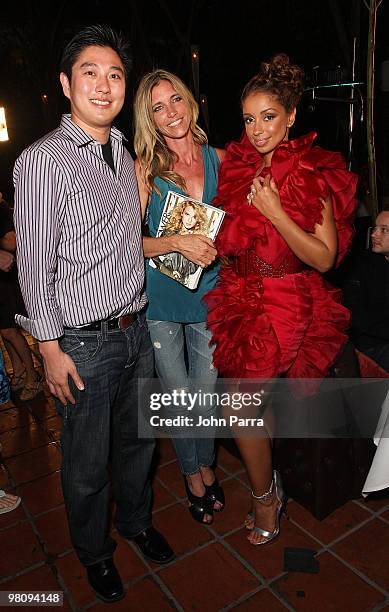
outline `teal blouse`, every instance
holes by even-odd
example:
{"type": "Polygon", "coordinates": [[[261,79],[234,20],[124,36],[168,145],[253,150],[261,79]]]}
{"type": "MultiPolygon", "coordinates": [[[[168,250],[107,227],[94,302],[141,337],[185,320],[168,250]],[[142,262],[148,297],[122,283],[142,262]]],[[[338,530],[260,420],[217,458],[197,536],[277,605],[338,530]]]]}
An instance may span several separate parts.
{"type": "MultiPolygon", "coordinates": [[[[205,321],[207,317],[206,306],[202,297],[215,286],[218,273],[218,264],[214,263],[203,271],[198,287],[194,290],[190,290],[175,280],[170,278],[156,269],[151,267],[146,258],[146,290],[149,301],[147,312],[147,318],[153,320],[170,321],[186,323],[196,323],[205,321]]],[[[161,197],[153,190],[147,210],[147,216],[150,235],[155,238],[168,191],[170,190],[180,194],[186,195],[181,189],[172,183],[157,177],[155,182],[161,193],[161,197]]],[[[215,149],[207,145],[201,146],[204,166],[204,188],[202,201],[210,204],[216,195],[219,160],[215,149]]]]}

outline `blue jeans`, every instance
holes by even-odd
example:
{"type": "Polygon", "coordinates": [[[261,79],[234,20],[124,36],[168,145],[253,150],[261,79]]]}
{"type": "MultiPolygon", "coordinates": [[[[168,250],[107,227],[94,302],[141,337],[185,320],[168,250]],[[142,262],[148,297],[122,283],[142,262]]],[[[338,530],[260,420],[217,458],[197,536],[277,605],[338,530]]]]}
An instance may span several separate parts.
{"type": "Polygon", "coordinates": [[[109,512],[110,480],[112,480],[116,505],[115,525],[124,538],[136,535],[151,525],[151,487],[149,472],[155,443],[153,438],[138,439],[138,378],[152,378],[154,372],[153,353],[144,315],[139,315],[133,325],[124,330],[109,330],[103,322],[101,331],[66,330],[60,342],[61,349],[72,358],[85,385],[85,391],[78,391],[70,378],[70,385],[77,404],[62,406],[57,400],[57,409],[63,420],[61,439],[62,449],[62,461],[61,478],[72,542],[80,560],[85,565],[89,565],[111,557],[117,544],[109,535],[109,512]]]}
{"type": "MultiPolygon", "coordinates": [[[[164,388],[168,391],[179,389],[190,390],[193,384],[200,383],[207,386],[207,391],[212,391],[217,379],[217,370],[213,367],[212,358],[213,349],[209,347],[211,336],[204,323],[185,324],[166,321],[148,320],[150,335],[154,350],[156,372],[164,388]],[[188,369],[185,362],[185,342],[188,356],[188,369]]],[[[173,441],[182,473],[188,475],[198,472],[201,466],[211,466],[214,461],[214,438],[198,438],[190,437],[192,431],[188,431],[188,438],[174,437],[173,441]]],[[[187,412],[177,407],[172,406],[169,415],[176,416],[180,414],[187,416],[187,412]]],[[[207,417],[214,414],[214,409],[206,408],[201,414],[207,417]]]]}

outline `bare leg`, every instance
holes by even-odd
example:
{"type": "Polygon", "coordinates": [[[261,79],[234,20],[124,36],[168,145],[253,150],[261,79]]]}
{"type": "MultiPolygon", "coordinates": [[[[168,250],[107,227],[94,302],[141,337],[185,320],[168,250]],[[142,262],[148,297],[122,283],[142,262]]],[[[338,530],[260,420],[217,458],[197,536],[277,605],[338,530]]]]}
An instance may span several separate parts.
{"type": "MultiPolygon", "coordinates": [[[[26,370],[26,384],[32,383],[38,379],[39,377],[35,369],[30,349],[26,340],[19,328],[8,328],[0,330],[5,342],[11,345],[24,365],[26,370]]],[[[10,353],[11,362],[12,360],[12,353],[10,353]]],[[[12,367],[15,367],[14,362],[12,367]]]]}
{"type": "MultiPolygon", "coordinates": [[[[205,488],[201,473],[197,472],[191,475],[185,476],[190,490],[195,496],[199,497],[203,497],[205,493],[205,488]]],[[[205,514],[203,522],[208,524],[212,522],[213,518],[211,514],[205,514]]]]}
{"type": "MultiPolygon", "coordinates": [[[[268,434],[268,419],[266,419],[266,430],[264,426],[262,437],[252,436],[253,430],[248,426],[245,428],[236,425],[231,426],[235,441],[237,445],[246,468],[253,492],[258,495],[268,490],[272,479],[272,463],[271,440],[268,434]],[[240,437],[245,430],[246,436],[240,437]]],[[[239,414],[240,417],[254,419],[260,416],[263,417],[265,412],[262,407],[260,413],[258,406],[252,404],[241,407],[239,414]]],[[[251,391],[250,387],[244,387],[244,381],[240,381],[240,384],[233,386],[231,383],[228,388],[230,393],[251,391]]],[[[232,413],[230,408],[226,407],[223,411],[223,414],[228,420],[232,413]]]]}
{"type": "MultiPolygon", "coordinates": [[[[201,478],[202,476],[202,481],[204,485],[211,486],[215,481],[216,476],[212,468],[211,467],[201,466],[200,468],[201,478]]],[[[218,501],[217,500],[214,504],[214,510],[219,511],[223,508],[223,504],[218,501]]]]}
{"type": "MultiPolygon", "coordinates": [[[[272,481],[273,474],[272,469],[272,464],[271,441],[269,437],[261,438],[236,438],[235,440],[246,468],[253,493],[258,497],[269,491],[272,481]]],[[[277,500],[273,490],[273,495],[268,501],[262,502],[256,502],[253,498],[252,510],[254,517],[251,526],[248,521],[246,525],[252,529],[255,525],[267,531],[271,532],[274,530],[277,507],[277,500]]],[[[248,540],[254,544],[266,540],[262,535],[255,531],[249,531],[248,540]]]]}
{"type": "MultiPolygon", "coordinates": [[[[248,474],[252,492],[256,496],[261,496],[268,492],[273,483],[272,452],[272,441],[269,433],[273,426],[273,418],[271,412],[271,398],[268,397],[266,405],[261,404],[261,408],[253,404],[242,407],[239,414],[242,418],[262,418],[266,415],[266,425],[263,429],[263,435],[253,437],[252,430],[248,425],[245,437],[241,437],[244,430],[241,426],[232,426],[231,429],[236,443],[248,474]]],[[[265,531],[274,532],[277,508],[277,499],[274,491],[265,501],[259,501],[252,497],[252,512],[246,517],[245,525],[250,531],[247,539],[254,544],[266,541],[265,537],[253,529],[256,525],[265,531]]],[[[250,391],[250,386],[246,389],[244,380],[237,385],[228,387],[230,393],[250,391]]],[[[267,381],[267,394],[272,390],[272,384],[267,381]]],[[[229,417],[229,408],[223,410],[224,416],[229,417]]]]}
{"type": "Polygon", "coordinates": [[[236,438],[235,440],[246,468],[252,489],[257,496],[268,490],[272,479],[272,467],[271,444],[269,437],[264,437],[260,438],[236,438]]]}

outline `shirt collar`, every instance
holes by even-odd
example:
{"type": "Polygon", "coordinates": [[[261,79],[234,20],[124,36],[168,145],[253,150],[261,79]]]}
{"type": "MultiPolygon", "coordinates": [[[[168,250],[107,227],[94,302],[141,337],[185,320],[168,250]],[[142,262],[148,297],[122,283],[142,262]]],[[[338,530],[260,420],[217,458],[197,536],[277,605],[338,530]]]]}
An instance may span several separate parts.
{"type": "MultiPolygon", "coordinates": [[[[82,147],[92,143],[97,144],[101,144],[96,141],[87,133],[80,127],[71,120],[70,114],[63,114],[61,119],[60,128],[61,132],[75,143],[78,147],[82,147]]],[[[120,130],[111,125],[110,136],[111,138],[121,143],[123,140],[127,142],[127,140],[120,130]]]]}

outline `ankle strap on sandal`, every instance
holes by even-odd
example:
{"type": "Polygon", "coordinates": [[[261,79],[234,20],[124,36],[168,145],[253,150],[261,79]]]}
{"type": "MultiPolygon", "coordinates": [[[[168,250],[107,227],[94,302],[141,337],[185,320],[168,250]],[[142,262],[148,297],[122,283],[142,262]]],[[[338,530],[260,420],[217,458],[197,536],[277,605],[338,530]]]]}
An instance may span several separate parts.
{"type": "Polygon", "coordinates": [[[266,501],[272,496],[274,485],[274,479],[272,479],[270,486],[268,491],[263,494],[259,496],[255,495],[253,491],[251,491],[251,494],[254,499],[258,501],[266,501]]]}

